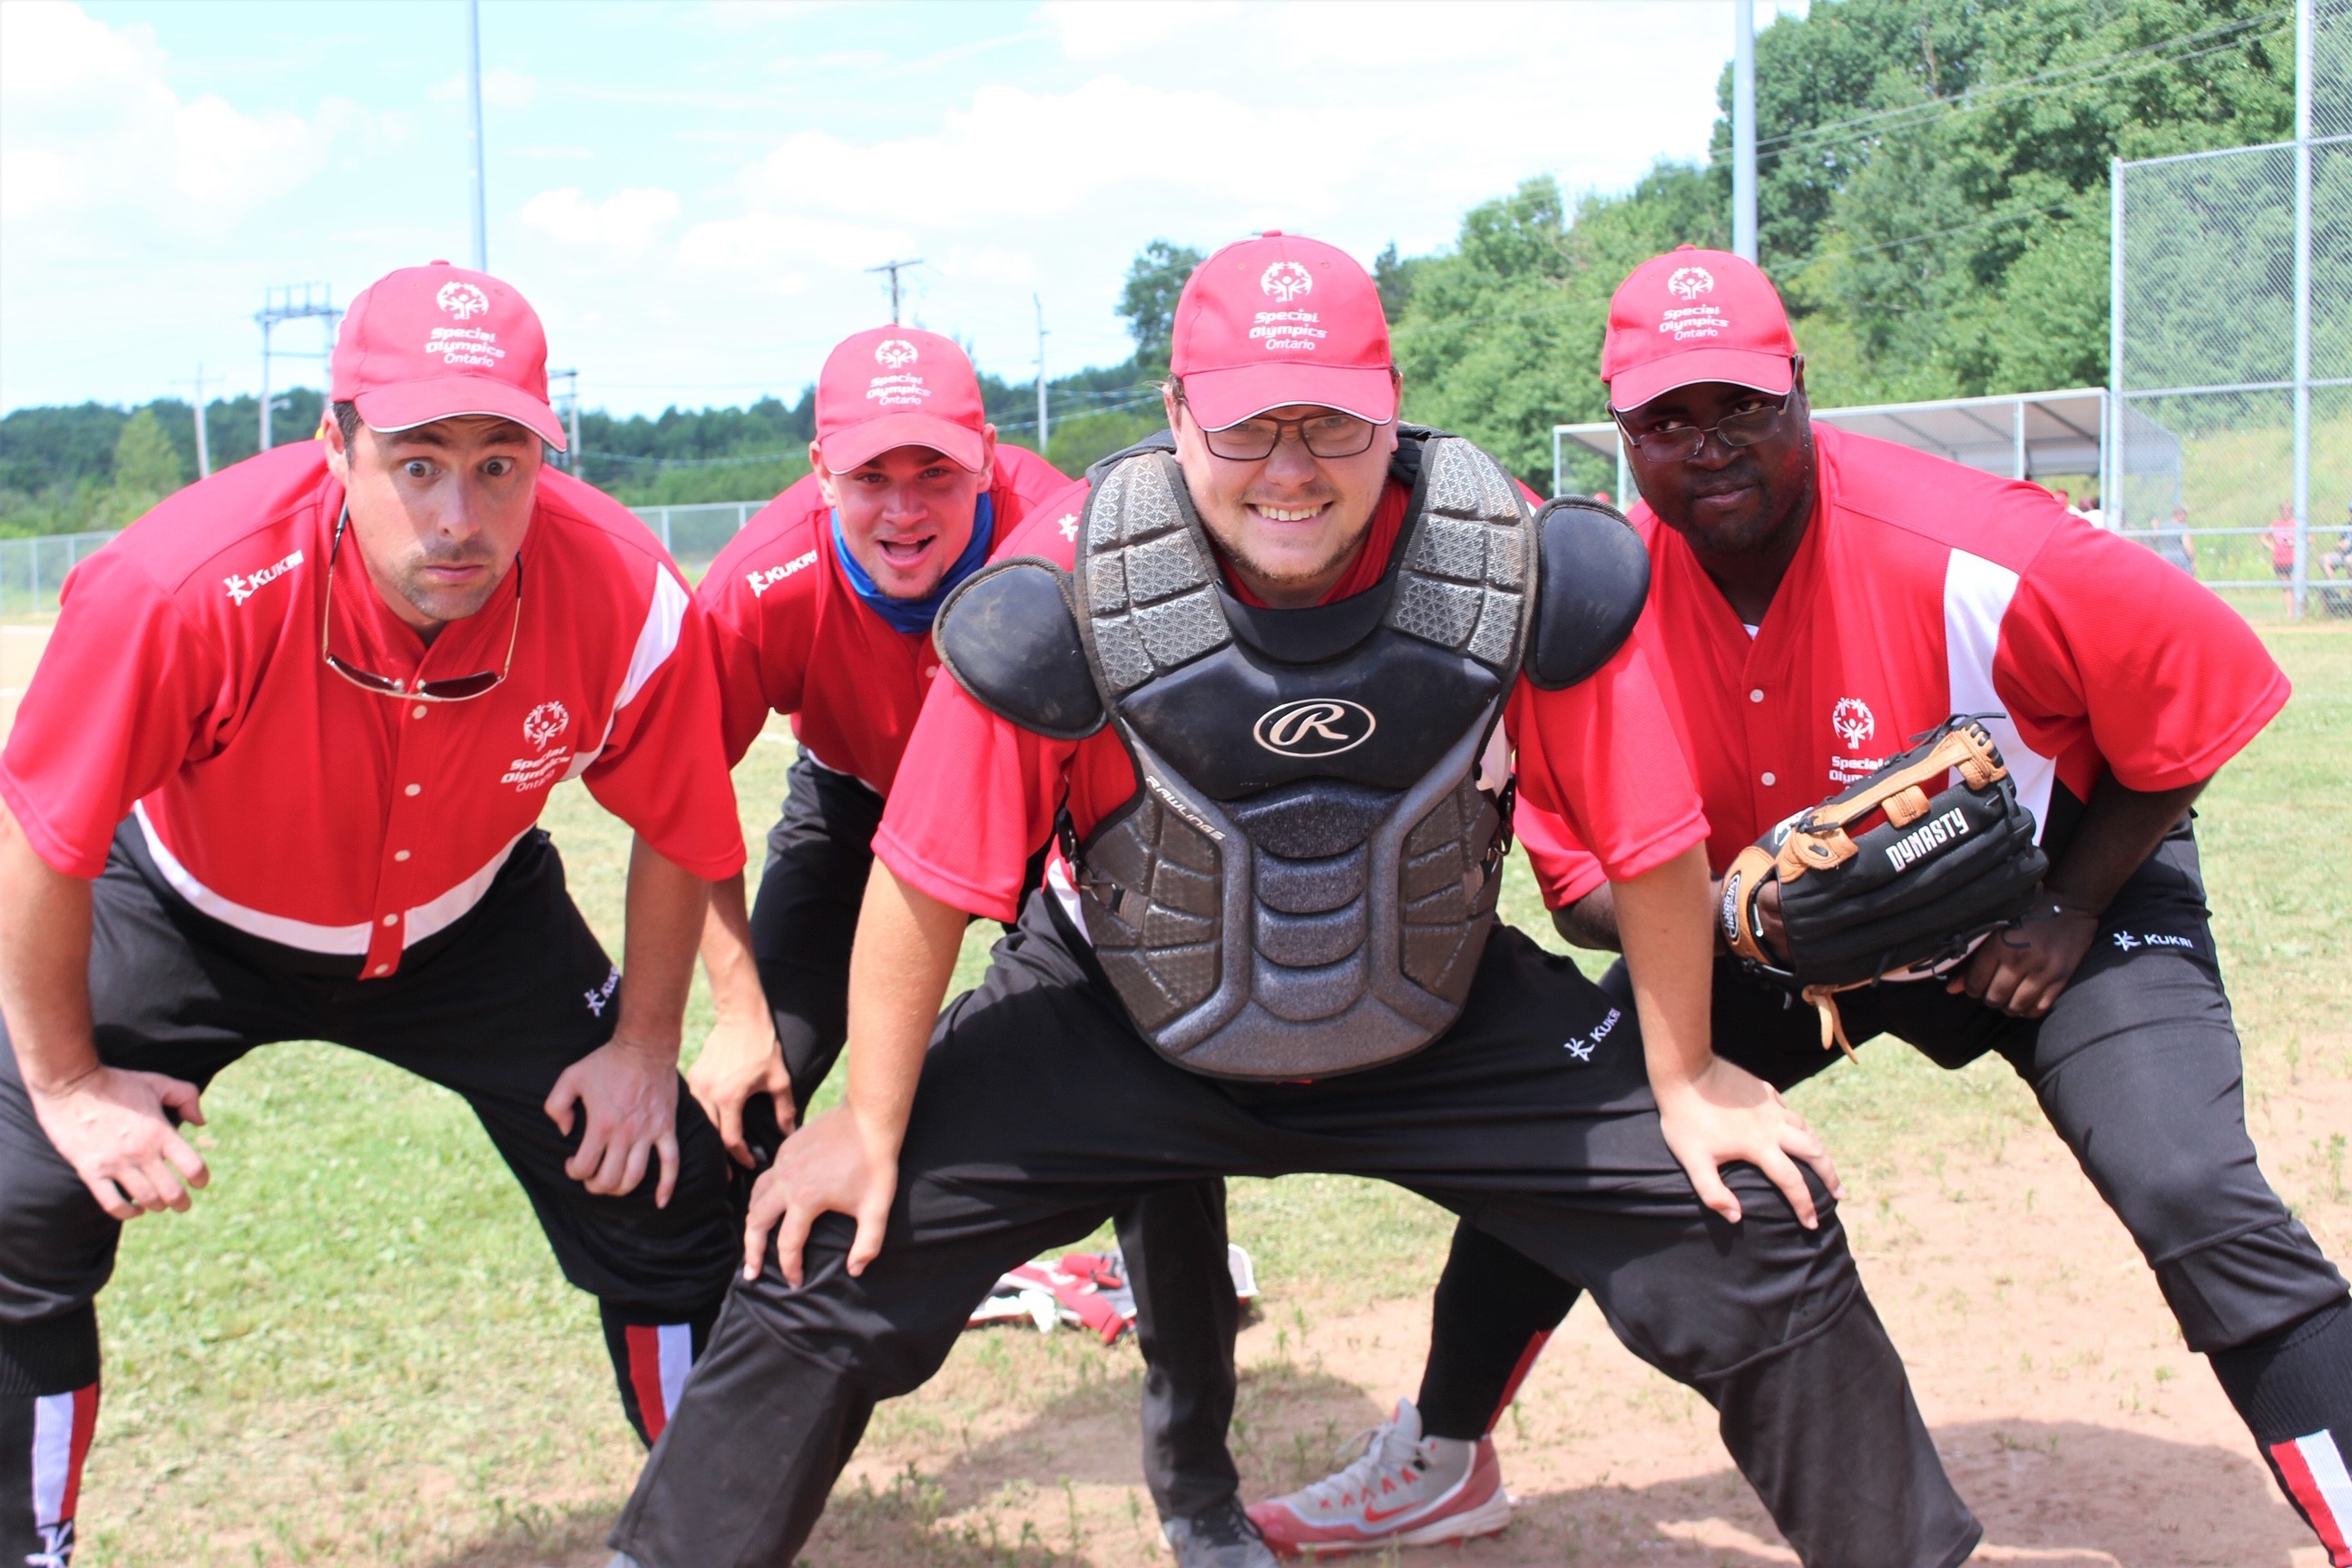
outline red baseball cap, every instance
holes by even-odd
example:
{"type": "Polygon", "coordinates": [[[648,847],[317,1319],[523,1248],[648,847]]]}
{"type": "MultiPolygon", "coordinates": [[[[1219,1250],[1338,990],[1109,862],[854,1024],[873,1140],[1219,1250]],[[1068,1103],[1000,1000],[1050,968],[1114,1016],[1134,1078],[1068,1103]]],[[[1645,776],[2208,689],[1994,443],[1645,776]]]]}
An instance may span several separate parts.
{"type": "Polygon", "coordinates": [[[1724,382],[1784,395],[1792,385],[1796,347],[1782,302],[1771,281],[1756,265],[1731,253],[1685,245],[1637,266],[1612,296],[1601,372],[1612,410],[1630,411],[1673,389],[1699,383],[1724,382]]]}
{"type": "Polygon", "coordinates": [[[1365,269],[1345,252],[1317,240],[1270,231],[1221,248],[1192,273],[1180,297],[1172,327],[1171,370],[1181,381],[1184,398],[1203,428],[1219,430],[1277,406],[1319,405],[1383,424],[1396,417],[1398,398],[1387,322],[1377,289],[1365,269]]]}
{"type": "Polygon", "coordinates": [[[548,398],[544,330],[534,310],[513,288],[488,275],[436,260],[425,266],[394,270],[358,294],[344,315],[331,361],[330,399],[354,403],[362,420],[373,430],[396,431],[460,416],[494,416],[522,425],[559,451],[566,447],[565,432],[548,398]]]}
{"type": "Polygon", "coordinates": [[[826,467],[835,473],[845,473],[899,446],[918,446],[936,450],[967,470],[979,471],[986,459],[983,435],[988,424],[975,372],[967,355],[953,340],[919,329],[889,324],[856,333],[836,345],[824,363],[815,394],[815,437],[826,467]]]}

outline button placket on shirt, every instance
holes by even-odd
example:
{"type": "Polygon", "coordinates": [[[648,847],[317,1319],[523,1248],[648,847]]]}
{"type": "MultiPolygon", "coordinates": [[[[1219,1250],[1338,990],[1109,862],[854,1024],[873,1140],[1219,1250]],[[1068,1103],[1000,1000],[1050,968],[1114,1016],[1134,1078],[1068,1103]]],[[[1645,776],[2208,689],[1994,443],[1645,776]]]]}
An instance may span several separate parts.
{"type": "Polygon", "coordinates": [[[1738,704],[1744,739],[1743,758],[1759,834],[1805,804],[1793,785],[1799,782],[1782,752],[1790,729],[1787,713],[1790,694],[1794,683],[1786,671],[1766,671],[1757,643],[1749,643],[1738,683],[1743,698],[1738,704]]]}
{"type": "Polygon", "coordinates": [[[396,709],[392,735],[392,777],[396,785],[389,802],[381,852],[370,945],[363,970],[370,978],[386,976],[397,969],[405,943],[405,912],[413,902],[414,846],[419,839],[429,804],[425,765],[433,751],[432,703],[407,700],[396,709]]]}

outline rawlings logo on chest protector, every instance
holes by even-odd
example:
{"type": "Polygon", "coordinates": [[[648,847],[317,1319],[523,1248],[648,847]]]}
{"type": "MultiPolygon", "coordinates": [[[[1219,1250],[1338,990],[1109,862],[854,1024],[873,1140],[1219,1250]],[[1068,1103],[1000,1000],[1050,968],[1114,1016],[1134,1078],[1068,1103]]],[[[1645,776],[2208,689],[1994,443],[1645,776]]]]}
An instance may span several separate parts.
{"type": "Polygon", "coordinates": [[[1281,704],[1263,714],[1253,730],[1253,739],[1267,751],[1288,757],[1309,758],[1332,756],[1349,750],[1370,739],[1378,721],[1369,708],[1350,700],[1326,698],[1307,698],[1281,704]]]}

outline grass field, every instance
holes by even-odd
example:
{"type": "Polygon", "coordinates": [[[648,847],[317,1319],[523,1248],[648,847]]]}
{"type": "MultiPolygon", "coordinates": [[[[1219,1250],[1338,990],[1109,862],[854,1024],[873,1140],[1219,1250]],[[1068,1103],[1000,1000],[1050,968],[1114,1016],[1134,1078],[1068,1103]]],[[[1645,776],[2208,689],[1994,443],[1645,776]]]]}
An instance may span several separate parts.
{"type": "MultiPolygon", "coordinates": [[[[518,1191],[456,1099],[350,1053],[299,1044],[258,1052],[213,1087],[203,1142],[215,1177],[192,1214],[134,1223],[102,1306],[109,1381],[84,1495],[85,1568],[208,1564],[588,1564],[640,1457],[619,1415],[591,1302],[562,1285],[518,1191]]],[[[2180,1347],[2145,1271],[2002,1066],[1945,1075],[1884,1042],[1799,1092],[1848,1174],[1847,1224],[1954,1472],[1991,1528],[1997,1561],[2149,1565],[2311,1563],[2202,1367],[2180,1347]]],[[[2200,825],[2221,941],[2246,1044],[2252,1116],[2270,1174],[2337,1259],[2352,1257],[2352,975],[2342,961],[2352,896],[2330,850],[2352,771],[2352,632],[2291,628],[2264,634],[2297,684],[2295,700],[2208,795],[2200,825]]],[[[1133,1453],[1138,1358],[1076,1334],[974,1333],[931,1387],[883,1411],[808,1560],[821,1565],[1151,1563],[1160,1553],[1133,1453]]],[[[1414,1198],[1350,1180],[1235,1184],[1234,1231],[1256,1254],[1267,1297],[1244,1342],[1245,1383],[1235,1437],[1251,1496],[1320,1472],[1332,1447],[1415,1384],[1446,1218],[1414,1198]]],[[[1757,1563],[1791,1561],[1716,1449],[1703,1407],[1616,1349],[1588,1307],[1570,1321],[1502,1434],[1507,1476],[1527,1504],[1509,1535],[1459,1553],[1474,1568],[1534,1563],[1757,1563]]],[[[570,784],[549,815],[588,913],[616,952],[625,835],[570,784]]],[[[746,834],[756,843],[773,815],[791,747],[773,731],[738,773],[746,834]]],[[[1548,936],[1522,870],[1509,892],[1514,918],[1548,936]]],[[[964,957],[968,984],[995,928],[978,927],[964,957]]],[[[690,1043],[709,1017],[698,992],[690,1043]]]]}

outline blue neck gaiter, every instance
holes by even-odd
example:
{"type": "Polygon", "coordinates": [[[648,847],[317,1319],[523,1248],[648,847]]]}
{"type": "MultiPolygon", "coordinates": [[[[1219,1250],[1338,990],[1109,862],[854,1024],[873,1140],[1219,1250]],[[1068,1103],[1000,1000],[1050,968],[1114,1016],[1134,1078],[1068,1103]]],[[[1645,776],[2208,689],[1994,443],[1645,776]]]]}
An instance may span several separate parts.
{"type": "Polygon", "coordinates": [[[896,631],[908,634],[928,633],[945,596],[984,564],[992,543],[992,497],[984,491],[977,500],[970,542],[930,595],[919,599],[898,599],[885,595],[852,555],[844,535],[838,509],[832,510],[831,521],[835,547],[841,572],[853,591],[896,631]]]}

